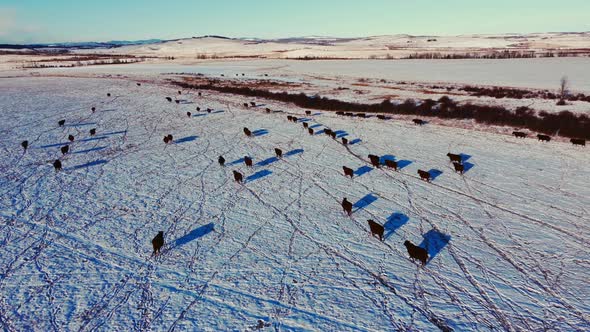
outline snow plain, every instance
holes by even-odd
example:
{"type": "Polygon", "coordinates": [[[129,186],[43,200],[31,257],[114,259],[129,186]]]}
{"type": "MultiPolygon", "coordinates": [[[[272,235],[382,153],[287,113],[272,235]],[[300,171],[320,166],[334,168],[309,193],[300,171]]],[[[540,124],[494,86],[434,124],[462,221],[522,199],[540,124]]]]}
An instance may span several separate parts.
{"type": "Polygon", "coordinates": [[[0,229],[0,325],[7,331],[118,330],[205,330],[438,331],[493,330],[520,331],[582,331],[590,329],[590,262],[588,258],[590,238],[590,156],[587,149],[558,142],[546,143],[434,125],[419,127],[407,122],[341,118],[326,112],[304,116],[304,110],[284,104],[256,99],[260,107],[245,109],[241,105],[249,100],[242,97],[206,92],[184,91],[179,97],[174,87],[144,81],[140,87],[131,79],[55,77],[0,78],[0,229]],[[308,135],[300,125],[286,121],[287,114],[298,115],[318,131],[328,126],[355,143],[347,147],[322,134],[308,135]],[[409,259],[403,243],[406,239],[427,248],[432,258],[423,269],[409,259]],[[404,166],[399,172],[371,167],[366,156],[370,153],[398,160],[404,166]],[[77,136],[70,154],[62,158],[64,170],[56,174],[51,165],[69,133],[77,136]],[[454,173],[445,153],[463,153],[468,170],[463,176],[454,173]],[[387,238],[382,243],[368,234],[367,218],[385,224],[387,238]],[[152,237],[164,230],[167,245],[159,258],[150,257],[152,237]],[[344,196],[356,204],[352,217],[345,216],[339,204],[344,196]],[[430,184],[420,180],[416,173],[419,168],[438,174],[430,184]],[[230,171],[241,170],[247,178],[244,185],[234,183],[230,171]],[[356,175],[352,180],[341,175],[343,165],[353,168],[356,175]],[[248,170],[240,160],[245,154],[254,158],[254,167],[248,170]],[[161,138],[168,133],[175,135],[175,144],[165,145],[161,138]],[[32,145],[24,155],[19,144],[27,138],[32,145]],[[283,160],[274,159],[275,146],[286,152],[283,160]],[[253,129],[256,137],[246,138],[241,128],[253,129]],[[166,102],[166,95],[183,99],[180,104],[166,102]],[[224,155],[229,164],[220,168],[217,156],[224,155]],[[195,107],[212,108],[213,113],[197,112],[195,107]],[[99,131],[94,138],[86,133],[94,126],[99,131]],[[59,119],[66,119],[65,129],[56,126],[59,119]],[[265,114],[264,107],[280,112],[265,114]]]}

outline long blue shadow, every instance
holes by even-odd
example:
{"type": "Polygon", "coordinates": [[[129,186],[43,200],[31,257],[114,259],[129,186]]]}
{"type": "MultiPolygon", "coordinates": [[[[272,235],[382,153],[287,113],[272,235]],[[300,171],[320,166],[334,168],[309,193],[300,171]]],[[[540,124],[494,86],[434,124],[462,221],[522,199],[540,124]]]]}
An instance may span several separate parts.
{"type": "Polygon", "coordinates": [[[350,143],[347,144],[351,145],[358,144],[362,142],[362,140],[357,138],[358,139],[354,139],[348,142],[350,143]]]}
{"type": "Polygon", "coordinates": [[[354,174],[357,176],[361,176],[372,171],[374,169],[370,167],[365,165],[366,166],[363,166],[354,171],[354,174]]]}
{"type": "Polygon", "coordinates": [[[126,134],[128,132],[125,130],[121,131],[120,131],[105,133],[101,134],[101,136],[110,136],[122,134],[126,134]]]}
{"type": "Polygon", "coordinates": [[[391,155],[384,155],[380,157],[380,163],[383,164],[384,164],[386,160],[396,161],[395,160],[395,156],[391,155]]]}
{"type": "Polygon", "coordinates": [[[302,149],[296,149],[292,150],[283,155],[287,157],[292,156],[303,153],[305,151],[302,149]]]}
{"type": "Polygon", "coordinates": [[[299,118],[297,122],[305,122],[312,121],[312,119],[308,118],[299,118]]]}
{"type": "Polygon", "coordinates": [[[250,182],[263,178],[272,174],[272,171],[268,170],[261,170],[247,177],[245,182],[250,182]]]}
{"type": "Polygon", "coordinates": [[[59,147],[70,144],[70,142],[63,142],[65,143],[60,143],[45,145],[40,146],[39,148],[46,148],[59,147]]]}
{"type": "Polygon", "coordinates": [[[377,200],[379,198],[372,194],[368,194],[362,198],[353,205],[354,208],[356,208],[355,212],[361,210],[365,208],[377,200]]]}
{"type": "Polygon", "coordinates": [[[428,171],[430,173],[431,179],[431,180],[435,180],[437,178],[441,175],[443,174],[443,172],[437,169],[432,169],[428,171]]]}
{"type": "Polygon", "coordinates": [[[268,130],[264,129],[257,129],[259,130],[254,130],[252,133],[252,135],[256,137],[266,135],[268,134],[268,130]]]}
{"type": "Polygon", "coordinates": [[[423,235],[423,241],[419,246],[426,249],[429,255],[429,259],[428,262],[432,261],[437,254],[450,242],[451,236],[434,229],[432,229],[423,235]]]}
{"type": "Polygon", "coordinates": [[[397,161],[398,165],[398,169],[401,169],[405,168],[411,164],[412,164],[412,161],[406,160],[401,160],[397,161]]]}
{"type": "Polygon", "coordinates": [[[208,224],[200,227],[193,230],[187,234],[177,239],[173,242],[175,247],[176,246],[182,246],[189,243],[190,242],[206,235],[214,231],[214,223],[210,223],[208,224]]]}
{"type": "Polygon", "coordinates": [[[180,144],[194,141],[199,137],[197,136],[189,136],[182,138],[175,141],[175,144],[180,144]]]}
{"type": "Polygon", "coordinates": [[[458,154],[460,155],[462,162],[464,162],[470,159],[473,156],[466,154],[462,153],[458,154]]]}
{"type": "Polygon", "coordinates": [[[409,221],[409,217],[403,213],[399,213],[395,212],[391,216],[387,218],[387,222],[384,225],[386,232],[384,236],[385,240],[386,239],[390,236],[397,230],[407,223],[409,221]]]}
{"type": "Polygon", "coordinates": [[[89,126],[96,125],[96,122],[85,122],[87,123],[83,123],[71,124],[65,126],[67,127],[74,127],[89,126]]]}
{"type": "Polygon", "coordinates": [[[309,126],[309,128],[313,129],[323,126],[320,124],[316,124],[309,126]]]}
{"type": "Polygon", "coordinates": [[[93,137],[80,140],[77,142],[88,142],[92,141],[101,140],[108,138],[109,137],[103,136],[99,136],[97,137],[93,137]]]}
{"type": "Polygon", "coordinates": [[[192,115],[192,117],[203,117],[208,115],[205,113],[200,113],[192,115]]]}
{"type": "Polygon", "coordinates": [[[78,151],[73,152],[73,154],[82,154],[91,152],[95,151],[99,151],[104,149],[108,147],[106,146],[99,146],[101,147],[97,147],[84,150],[78,151]]]}
{"type": "Polygon", "coordinates": [[[325,131],[324,129],[320,130],[319,130],[315,132],[315,135],[323,135],[325,131]]]}
{"type": "Polygon", "coordinates": [[[211,114],[214,114],[223,113],[226,111],[222,110],[215,110],[217,111],[212,111],[211,114]]]}
{"type": "Polygon", "coordinates": [[[474,164],[468,162],[464,162],[463,164],[464,168],[463,172],[465,173],[472,169],[474,166],[474,164]]]}
{"type": "Polygon", "coordinates": [[[317,112],[311,115],[314,116],[318,116],[323,114],[321,112],[317,112]]]}
{"type": "Polygon", "coordinates": [[[228,165],[230,166],[239,164],[243,163],[245,159],[243,157],[239,159],[238,159],[227,164],[228,165]]]}
{"type": "Polygon", "coordinates": [[[69,170],[76,170],[91,167],[102,165],[107,163],[107,161],[105,160],[97,160],[83,164],[71,167],[69,170]]]}
{"type": "Polygon", "coordinates": [[[334,132],[336,134],[337,138],[339,138],[344,137],[349,135],[346,131],[342,130],[338,130],[334,132]]]}
{"type": "Polygon", "coordinates": [[[255,164],[258,166],[266,166],[271,164],[279,160],[277,157],[270,157],[255,164]]]}
{"type": "Polygon", "coordinates": [[[100,111],[101,112],[115,112],[118,110],[114,109],[109,109],[100,111]]]}

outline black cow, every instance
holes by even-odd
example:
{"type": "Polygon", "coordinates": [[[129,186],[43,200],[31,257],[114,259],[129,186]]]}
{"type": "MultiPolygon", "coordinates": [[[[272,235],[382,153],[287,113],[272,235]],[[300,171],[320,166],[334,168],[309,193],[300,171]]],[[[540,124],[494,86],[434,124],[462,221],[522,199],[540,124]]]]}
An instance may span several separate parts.
{"type": "Polygon", "coordinates": [[[96,110],[96,107],[92,107],[91,110],[93,114],[96,110]]]}
{"type": "Polygon", "coordinates": [[[111,93],[107,93],[107,97],[111,97],[111,93]]]}
{"type": "Polygon", "coordinates": [[[283,157],[283,153],[281,149],[277,148],[275,148],[275,153],[278,158],[282,158],[283,157]]]}
{"type": "Polygon", "coordinates": [[[170,102],[172,102],[172,98],[170,97],[166,97],[166,100],[170,102]]]}
{"type": "Polygon", "coordinates": [[[152,257],[153,256],[159,254],[162,247],[163,247],[164,243],[164,233],[165,232],[161,231],[152,239],[153,251],[152,257]]]}
{"type": "Polygon", "coordinates": [[[330,135],[333,139],[336,139],[337,138],[337,134],[333,131],[332,132],[331,130],[330,135]]]}
{"type": "Polygon", "coordinates": [[[246,166],[251,167],[253,166],[253,162],[251,157],[247,156],[244,157],[244,162],[246,166]]]}
{"type": "Polygon", "coordinates": [[[348,112],[343,115],[347,116],[352,117],[354,116],[354,113],[350,112],[348,112]]]}
{"type": "Polygon", "coordinates": [[[233,172],[234,178],[235,181],[239,183],[242,183],[243,181],[243,175],[239,172],[234,170],[233,172]]]}
{"type": "Polygon", "coordinates": [[[176,104],[180,104],[180,100],[177,99],[175,100],[176,104]]]}
{"type": "Polygon", "coordinates": [[[297,117],[293,116],[292,119],[292,121],[296,123],[296,121],[297,123],[299,119],[297,117]]]}
{"type": "Polygon", "coordinates": [[[324,128],[324,133],[325,135],[330,136],[332,135],[332,130],[328,128],[326,128],[325,130],[324,128]]]}
{"type": "Polygon", "coordinates": [[[344,145],[348,145],[348,139],[344,137],[342,137],[342,144],[344,145]]]}
{"type": "Polygon", "coordinates": [[[252,133],[248,128],[244,127],[243,130],[246,136],[251,137],[252,135],[252,133]]]}
{"type": "Polygon", "coordinates": [[[431,176],[429,172],[421,170],[417,170],[419,171],[417,172],[422,180],[424,180],[428,182],[430,182],[431,176]]]}
{"type": "Polygon", "coordinates": [[[179,90],[178,93],[180,95],[183,93],[179,90]]]}
{"type": "Polygon", "coordinates": [[[94,136],[96,133],[96,128],[91,128],[89,132],[91,136],[94,136]]]}
{"type": "Polygon", "coordinates": [[[65,120],[60,120],[59,122],[58,120],[58,124],[61,128],[62,127],[65,125],[65,120]]]}
{"type": "Polygon", "coordinates": [[[410,256],[410,258],[415,259],[421,261],[422,265],[425,265],[428,259],[428,252],[423,248],[417,246],[408,240],[407,239],[404,243],[410,256]]]}
{"type": "Polygon", "coordinates": [[[25,140],[21,142],[21,145],[25,152],[27,151],[29,144],[28,140],[25,140]]]}
{"type": "Polygon", "coordinates": [[[373,236],[377,236],[382,242],[384,238],[384,227],[378,223],[373,220],[370,220],[369,218],[368,222],[370,229],[371,233],[373,236]]]}
{"type": "Polygon", "coordinates": [[[344,114],[344,112],[340,111],[339,111],[335,113],[337,114],[335,115],[343,116],[344,114]]]}
{"type": "Polygon", "coordinates": [[[380,166],[380,157],[375,155],[370,154],[368,157],[370,160],[371,164],[375,167],[379,168],[380,166]]]}
{"type": "Polygon", "coordinates": [[[377,115],[376,117],[381,120],[386,120],[386,117],[383,115],[377,115]]]}
{"type": "Polygon", "coordinates": [[[356,116],[362,118],[366,118],[366,114],[364,113],[357,113],[356,116]]]}
{"type": "Polygon", "coordinates": [[[305,129],[309,128],[309,124],[307,122],[303,122],[303,126],[305,129]]]}
{"type": "Polygon", "coordinates": [[[62,164],[60,160],[58,159],[54,161],[53,164],[54,167],[56,172],[62,170],[62,164]]]}
{"type": "Polygon", "coordinates": [[[414,119],[412,120],[414,124],[419,125],[421,126],[425,124],[425,121],[420,119],[414,119]]]}
{"type": "Polygon", "coordinates": [[[569,140],[573,145],[577,145],[584,146],[586,145],[586,143],[585,139],[578,139],[573,138],[569,140]]]}
{"type": "Polygon", "coordinates": [[[269,108],[264,109],[266,110],[266,113],[271,113],[271,109],[269,108]]]}
{"type": "Polygon", "coordinates": [[[226,160],[225,159],[223,156],[219,156],[218,161],[218,163],[222,166],[224,166],[226,160]]]}
{"type": "Polygon", "coordinates": [[[294,118],[290,115],[287,116],[288,121],[292,121],[292,118],[294,118]]]}
{"type": "Polygon", "coordinates": [[[62,155],[64,155],[68,153],[69,153],[69,145],[64,145],[66,146],[62,146],[60,149],[60,150],[62,153],[62,155]]]}
{"type": "Polygon", "coordinates": [[[68,137],[68,139],[70,142],[74,142],[75,138],[74,136],[70,134],[68,137]]]}
{"type": "Polygon", "coordinates": [[[169,134],[167,135],[168,141],[172,143],[173,141],[173,135],[169,134]]]}
{"type": "Polygon", "coordinates": [[[512,135],[518,138],[526,138],[527,134],[523,132],[517,131],[513,131],[512,135]]]}
{"type": "Polygon", "coordinates": [[[308,128],[308,131],[309,135],[314,135],[314,130],[312,128],[308,128]]]}
{"type": "Polygon", "coordinates": [[[352,213],[352,207],[353,207],[352,203],[347,200],[347,198],[344,198],[341,204],[344,211],[350,216],[352,213]]]}
{"type": "Polygon", "coordinates": [[[256,103],[254,102],[250,102],[250,105],[253,107],[257,106],[256,105],[256,103]]]}
{"type": "Polygon", "coordinates": [[[202,93],[200,92],[198,92],[198,96],[202,96],[202,93]]]}
{"type": "Polygon", "coordinates": [[[186,116],[190,118],[192,115],[192,114],[190,111],[186,113],[188,115],[186,116]]]}
{"type": "Polygon", "coordinates": [[[385,164],[388,168],[393,168],[396,172],[398,169],[398,163],[396,161],[388,159],[387,158],[384,162],[385,164]]]}
{"type": "Polygon", "coordinates": [[[202,109],[200,107],[196,107],[196,110],[199,111],[202,109]]]}
{"type": "Polygon", "coordinates": [[[208,108],[207,111],[207,113],[211,113],[212,111],[212,109],[208,108]]]}
{"type": "Polygon", "coordinates": [[[248,108],[248,103],[243,103],[243,106],[246,108],[248,108]]]}
{"type": "Polygon", "coordinates": [[[141,83],[136,83],[137,86],[141,86],[141,83]]]}
{"type": "Polygon", "coordinates": [[[462,159],[461,155],[449,153],[447,153],[448,158],[449,156],[450,162],[456,162],[461,164],[462,163],[462,159]]]}
{"type": "Polygon", "coordinates": [[[539,134],[538,133],[537,137],[539,141],[543,141],[548,142],[551,140],[551,137],[547,135],[539,134]]]}
{"type": "Polygon", "coordinates": [[[454,165],[455,172],[459,172],[461,174],[465,173],[464,172],[464,165],[456,162],[453,162],[453,167],[454,165]]]}
{"type": "Polygon", "coordinates": [[[353,169],[349,168],[345,166],[343,166],[344,176],[348,176],[352,179],[354,175],[354,173],[353,169]]]}
{"type": "Polygon", "coordinates": [[[308,110],[306,111],[305,112],[306,115],[311,115],[311,111],[308,110]]]}
{"type": "Polygon", "coordinates": [[[168,144],[170,141],[168,137],[169,136],[164,136],[163,140],[165,144],[168,144]]]}

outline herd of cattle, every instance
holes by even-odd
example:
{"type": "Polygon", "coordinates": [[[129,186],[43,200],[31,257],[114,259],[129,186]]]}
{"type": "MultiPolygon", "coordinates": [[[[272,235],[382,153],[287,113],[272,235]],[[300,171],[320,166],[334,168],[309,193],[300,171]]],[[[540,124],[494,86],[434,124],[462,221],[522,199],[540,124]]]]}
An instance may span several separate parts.
{"type": "MultiPolygon", "coordinates": [[[[428,259],[428,254],[425,249],[415,245],[409,241],[405,241],[404,244],[409,254],[410,258],[418,260],[424,265],[428,259]]],[[[462,155],[449,153],[446,155],[453,164],[455,171],[461,174],[465,172],[462,155]]],[[[368,220],[368,224],[372,235],[377,236],[382,242],[384,239],[384,226],[372,220],[368,220]]],[[[160,251],[164,244],[164,232],[160,231],[156,237],[152,240],[153,250],[153,255],[157,255],[160,251]]],[[[308,123],[292,115],[288,115],[287,120],[291,122],[297,123],[301,122],[305,130],[311,135],[315,134],[314,130],[309,127],[308,123]]],[[[349,216],[352,214],[353,204],[345,198],[340,202],[343,209],[349,216]]],[[[368,157],[372,165],[378,169],[382,166],[380,157],[375,155],[370,154],[368,157]]],[[[387,159],[382,162],[385,166],[398,172],[399,166],[397,161],[387,159]]],[[[431,177],[430,172],[422,170],[418,170],[419,178],[430,183],[431,177]]],[[[238,171],[233,170],[233,176],[235,181],[241,184],[244,180],[244,175],[238,171]]],[[[365,118],[366,114],[362,113],[352,114],[354,113],[336,112],[337,115],[344,116],[353,116],[365,118]]],[[[337,139],[337,132],[328,128],[324,128],[324,133],[335,140],[337,139]]],[[[353,178],[354,174],[354,170],[343,165],[344,176],[353,178]]],[[[63,157],[70,152],[70,146],[67,144],[60,147],[60,151],[63,157]]],[[[253,167],[253,161],[250,156],[246,156],[242,159],[247,167],[253,167]]],[[[61,159],[57,159],[52,163],[56,171],[60,171],[62,167],[61,159]]],[[[571,138],[571,144],[585,146],[585,140],[571,138]]],[[[173,135],[169,134],[163,138],[164,143],[168,144],[174,141],[173,135]]],[[[527,134],[516,130],[513,135],[518,138],[526,138],[527,134]]],[[[545,135],[537,135],[539,141],[550,141],[552,137],[545,135]]],[[[280,159],[283,157],[283,151],[276,147],[274,151],[277,158],[280,159]]],[[[21,146],[25,153],[29,147],[29,142],[26,140],[21,142],[21,146]]],[[[253,132],[246,127],[242,130],[247,137],[253,137],[253,132]]],[[[226,161],[223,156],[218,156],[218,164],[223,167],[226,161]]],[[[413,122],[417,125],[424,125],[426,122],[420,119],[414,119],[413,122]]],[[[243,103],[245,108],[257,106],[255,102],[243,103]]],[[[63,119],[57,122],[59,127],[65,127],[66,120],[63,119]]],[[[348,145],[348,139],[342,136],[341,141],[344,146],[348,145]]],[[[89,132],[90,137],[96,135],[96,128],[92,128],[89,132]]],[[[70,134],[67,139],[72,143],[75,141],[75,137],[70,134]]],[[[311,116],[311,111],[304,111],[307,116],[311,116]]],[[[174,100],[170,97],[166,97],[169,103],[174,100]]],[[[95,107],[90,108],[93,114],[96,110],[95,107]]],[[[266,107],[266,113],[271,113],[270,109],[266,107]]],[[[379,115],[379,119],[385,119],[384,115],[379,115]]],[[[187,112],[188,117],[192,116],[192,112],[187,112]]],[[[210,114],[212,110],[208,108],[206,111],[210,114]]],[[[178,105],[181,101],[176,99],[175,101],[178,105]]],[[[195,109],[201,111],[200,106],[195,109]]],[[[136,84],[141,87],[141,82],[136,84]]],[[[179,90],[178,95],[183,94],[179,90]]],[[[112,96],[108,92],[107,97],[112,96]]],[[[200,91],[197,95],[201,96],[200,91]]]]}

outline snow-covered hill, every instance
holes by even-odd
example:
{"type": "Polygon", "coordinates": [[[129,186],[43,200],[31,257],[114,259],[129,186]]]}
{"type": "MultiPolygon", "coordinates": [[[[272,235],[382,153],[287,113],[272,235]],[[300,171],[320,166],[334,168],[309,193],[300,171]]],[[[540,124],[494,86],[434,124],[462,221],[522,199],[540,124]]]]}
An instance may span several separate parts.
{"type": "Polygon", "coordinates": [[[243,108],[244,98],[203,91],[203,96],[144,81],[141,87],[127,79],[57,78],[5,78],[0,80],[0,230],[0,325],[5,330],[309,330],[336,331],[435,330],[582,331],[590,328],[590,261],[587,256],[590,239],[590,157],[587,149],[556,142],[547,143],[433,125],[419,127],[407,122],[341,118],[326,112],[305,116],[302,109],[258,99],[259,108],[243,108]],[[328,126],[355,143],[347,147],[321,134],[309,136],[299,123],[286,122],[288,113],[299,116],[318,132],[328,126]],[[409,259],[403,243],[407,239],[428,249],[431,259],[424,268],[409,259]],[[370,153],[397,159],[403,167],[399,172],[371,167],[367,160],[370,153]],[[468,171],[462,176],[454,172],[445,153],[463,153],[468,171]],[[160,230],[165,232],[166,245],[160,257],[151,257],[151,240],[160,230]],[[367,218],[385,225],[386,237],[383,242],[369,235],[367,218]],[[339,204],[344,196],[356,205],[351,218],[344,214],[339,204]],[[66,144],[69,133],[76,137],[70,154],[62,158],[58,148],[66,144]],[[437,175],[431,184],[420,180],[416,173],[419,168],[437,175]],[[245,173],[245,184],[233,182],[232,169],[245,173]],[[352,180],[342,175],[342,165],[354,168],[356,176],[352,180]],[[50,162],[60,157],[65,168],[56,174],[50,162]],[[246,168],[241,160],[246,154],[254,158],[254,168],[246,168]],[[161,141],[165,134],[174,134],[175,143],[167,145],[161,141]],[[23,154],[19,143],[26,138],[32,146],[23,154]],[[273,158],[276,146],[285,151],[284,159],[273,158]],[[243,126],[256,132],[251,139],[242,133],[243,126]],[[180,104],[166,102],[165,96],[180,98],[180,104]],[[216,161],[221,154],[228,164],[221,168],[216,161]],[[197,106],[214,109],[211,113],[195,111],[197,106]],[[88,136],[90,128],[97,128],[97,136],[88,136]],[[266,114],[265,107],[281,112],[266,114]],[[65,118],[64,129],[56,123],[65,118]]]}

